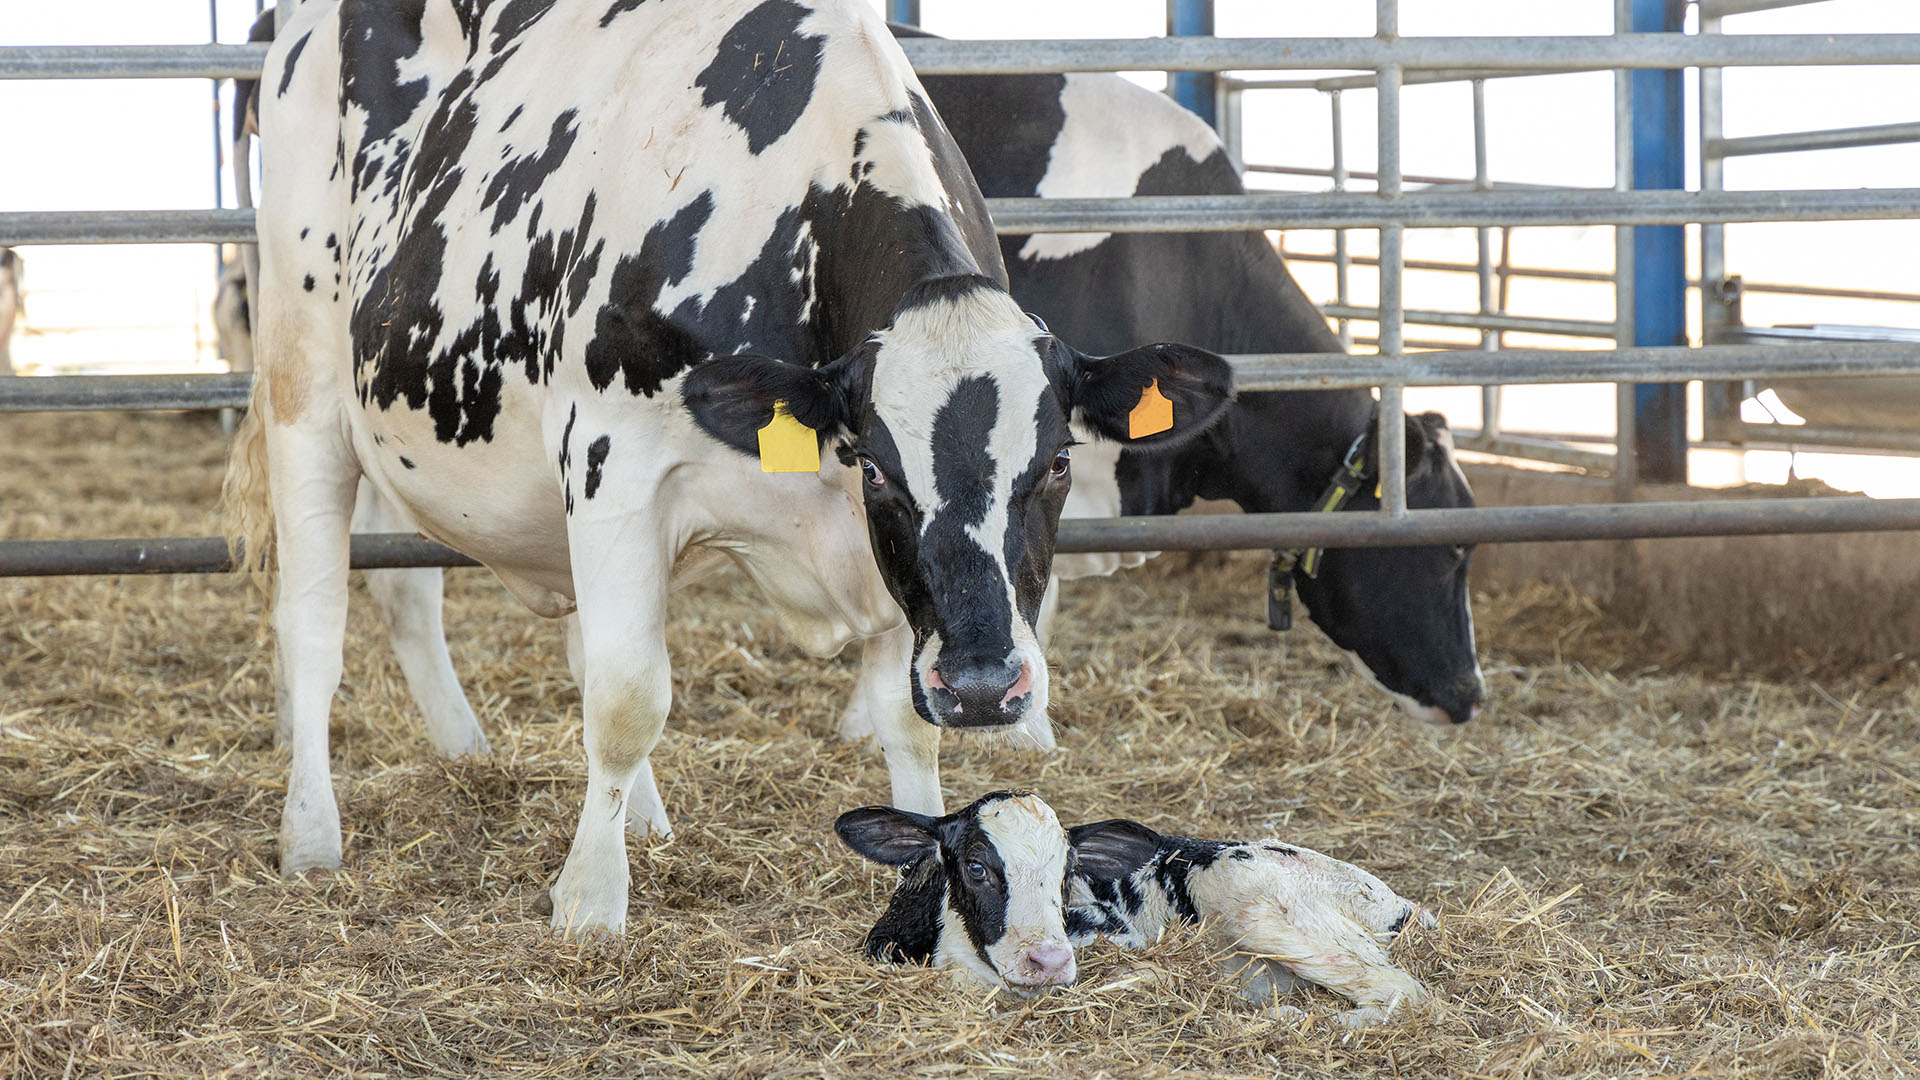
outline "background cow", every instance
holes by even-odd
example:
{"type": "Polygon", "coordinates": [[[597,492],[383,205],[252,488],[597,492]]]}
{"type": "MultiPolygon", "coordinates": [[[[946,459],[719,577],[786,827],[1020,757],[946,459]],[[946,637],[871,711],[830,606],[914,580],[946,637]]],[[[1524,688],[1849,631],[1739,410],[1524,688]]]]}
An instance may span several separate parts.
{"type": "Polygon", "coordinates": [[[623,929],[628,883],[622,820],[668,830],[647,757],[663,729],[671,690],[664,634],[666,595],[684,556],[720,552],[760,584],[777,619],[807,648],[829,654],[857,637],[894,676],[877,719],[898,804],[938,812],[938,727],[1005,727],[1046,710],[1047,671],[1033,632],[1069,478],[1070,420],[1118,440],[1150,387],[1171,402],[1171,419],[1137,441],[1172,445],[1212,422],[1230,394],[1230,373],[1217,355],[1160,344],[1097,360],[1067,347],[1011,300],[978,190],[886,28],[862,1],[468,7],[444,0],[417,7],[307,2],[276,40],[261,81],[262,181],[255,401],[229,471],[236,539],[259,553],[277,520],[276,671],[292,766],[281,836],[283,870],[338,864],[341,838],[327,754],[328,707],[340,677],[349,521],[361,475],[414,526],[483,562],[536,613],[579,616],[589,785],[573,847],[552,891],[556,929],[623,929]]]}
{"type": "MultiPolygon", "coordinates": [[[[1340,344],[1263,232],[1238,233],[1048,234],[1003,237],[1001,243],[1014,295],[1059,334],[1106,349],[1124,341],[1162,338],[1192,342],[1222,353],[1341,352],[1340,344]]],[[[1175,102],[1114,75],[930,76],[924,84],[989,197],[1107,197],[1244,193],[1244,187],[1215,132],[1175,102]]],[[[1375,402],[1368,391],[1357,390],[1240,393],[1223,422],[1174,453],[1149,457],[1108,446],[1114,480],[1094,476],[1091,454],[1083,453],[1067,516],[1173,514],[1200,499],[1230,500],[1251,513],[1312,510],[1355,449],[1368,479],[1377,478],[1377,456],[1367,433],[1375,402]]],[[[1417,718],[1460,724],[1478,714],[1483,698],[1467,585],[1469,547],[1433,547],[1327,550],[1314,577],[1297,564],[1291,578],[1313,621],[1417,718]]],[[[1471,506],[1472,494],[1455,460],[1444,419],[1431,413],[1407,418],[1408,502],[1414,508],[1471,506]]],[[[1107,573],[1138,556],[1068,555],[1054,561],[1061,577],[1107,573]]],[[[1370,481],[1345,504],[1346,510],[1378,509],[1370,481]]]]}
{"type": "Polygon", "coordinates": [[[0,377],[13,375],[10,352],[11,336],[17,319],[24,307],[24,261],[13,248],[0,247],[0,377]]]}

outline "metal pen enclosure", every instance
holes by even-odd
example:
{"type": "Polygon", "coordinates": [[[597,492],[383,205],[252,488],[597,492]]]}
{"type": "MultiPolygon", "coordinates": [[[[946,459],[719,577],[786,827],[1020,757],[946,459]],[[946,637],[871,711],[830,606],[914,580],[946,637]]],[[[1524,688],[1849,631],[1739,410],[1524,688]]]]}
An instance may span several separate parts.
{"type": "MultiPolygon", "coordinates": [[[[1779,377],[1920,375],[1920,347],[1903,341],[1717,344],[1690,349],[1659,329],[1660,345],[1646,345],[1633,320],[1635,262],[1625,228],[1616,283],[1623,299],[1619,324],[1503,316],[1492,286],[1491,229],[1544,224],[1681,225],[1757,221],[1920,218],[1920,189],[1784,191],[1646,190],[1634,181],[1630,72],[1655,73],[1677,85],[1679,68],[1699,67],[1703,78],[1725,66],[1920,64],[1920,35],[1725,35],[1638,31],[1641,7],[1658,8],[1662,27],[1674,26],[1668,0],[1615,0],[1622,32],[1594,38],[1400,38],[1398,0],[1376,0],[1374,38],[1226,39],[1203,35],[1141,40],[901,42],[917,69],[931,75],[1158,69],[1211,75],[1237,70],[1357,69],[1371,74],[1299,81],[1220,78],[1215,101],[1237,162],[1238,95],[1252,89],[1312,88],[1330,93],[1338,131],[1340,90],[1376,86],[1379,138],[1376,193],[1351,192],[1337,137],[1333,193],[1092,199],[996,199],[989,202],[998,232],[1240,230],[1316,227],[1378,229],[1380,286],[1378,310],[1357,309],[1346,294],[1346,246],[1336,246],[1340,286],[1330,316],[1377,319],[1379,356],[1230,357],[1242,390],[1378,386],[1386,419],[1399,412],[1405,386],[1595,381],[1644,384],[1779,377]],[[1615,190],[1525,189],[1491,183],[1486,174],[1483,80],[1519,74],[1615,69],[1620,172],[1615,190]],[[1465,190],[1407,191],[1400,158],[1400,89],[1409,83],[1465,79],[1476,86],[1476,176],[1465,190]],[[1445,226],[1477,228],[1480,274],[1479,312],[1409,312],[1404,305],[1405,228],[1445,226]],[[1499,335],[1512,330],[1612,337],[1637,344],[1605,352],[1500,349],[1499,335]],[[1409,353],[1407,321],[1482,329],[1480,350],[1409,353]]],[[[1346,546],[1920,528],[1920,499],[1765,499],[1716,504],[1644,503],[1607,509],[1538,506],[1448,511],[1407,509],[1403,425],[1380,424],[1382,511],[1369,514],[1257,514],[1228,519],[1128,519],[1062,522],[1061,551],[1346,546]]],[[[266,49],[259,45],[0,48],[0,78],[220,78],[258,74],[266,49]]],[[[215,209],[132,213],[0,212],[0,243],[249,242],[252,212],[215,209]]],[[[228,407],[245,397],[246,375],[34,378],[0,385],[0,410],[228,407]]],[[[0,574],[204,572],[225,568],[216,540],[0,543],[0,574]]],[[[355,565],[464,564],[455,553],[406,538],[382,537],[357,541],[355,565]]],[[[1916,134],[1898,126],[1804,135],[1798,145],[1862,145],[1916,134]]],[[[1709,0],[1700,4],[1704,29],[1725,15],[1814,0],[1709,0]]],[[[1170,0],[1171,29],[1199,28],[1200,0],[1170,0]]],[[[1635,456],[1616,455],[1616,478],[1631,499],[1635,456]]],[[[1665,260],[1663,288],[1685,287],[1684,265],[1665,260]]],[[[1771,146],[1719,140],[1720,157],[1771,146]]],[[[1622,451],[1633,445],[1633,408],[1622,410],[1622,451]]],[[[1503,439],[1491,423],[1479,436],[1492,449],[1503,439]]],[[[889,11],[917,16],[917,3],[895,1],[889,11]]],[[[1711,286],[1716,265],[1710,248],[1704,279],[1711,286]]],[[[1502,258],[1500,282],[1520,273],[1502,258]]],[[[1669,122],[1677,105],[1670,97],[1659,106],[1669,122]]]]}

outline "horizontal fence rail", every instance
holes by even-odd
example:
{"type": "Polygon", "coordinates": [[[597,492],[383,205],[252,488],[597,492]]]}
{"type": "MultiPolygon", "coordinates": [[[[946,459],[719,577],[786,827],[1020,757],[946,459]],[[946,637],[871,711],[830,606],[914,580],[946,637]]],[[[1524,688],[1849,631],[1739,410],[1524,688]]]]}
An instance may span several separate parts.
{"type": "MultiPolygon", "coordinates": [[[[1390,382],[1408,386],[1455,386],[1640,381],[1713,381],[1914,375],[1920,368],[1920,345],[1902,342],[1808,342],[1790,346],[1739,345],[1640,347],[1593,351],[1540,349],[1460,350],[1390,356],[1342,353],[1229,355],[1236,389],[1240,392],[1369,388],[1390,382]]],[[[211,409],[247,405],[252,376],[243,373],[146,376],[76,376],[0,379],[0,412],[211,409]]]]}
{"type": "MultiPolygon", "coordinates": [[[[1056,232],[1190,232],[1320,228],[1376,228],[1395,225],[1418,228],[1595,225],[1674,225],[1706,223],[1905,219],[1920,216],[1920,188],[1724,192],[1628,191],[1565,189],[1518,191],[1432,191],[1393,196],[1365,193],[1254,193],[1242,195],[1138,196],[1127,198],[999,198],[985,200],[997,234],[1056,232]]],[[[254,239],[252,210],[209,210],[0,212],[0,245],[142,243],[251,243],[254,239]]]]}
{"type": "MultiPolygon", "coordinates": [[[[1467,69],[1549,71],[1761,66],[1892,65],[1920,64],[1920,35],[1878,34],[1717,36],[1645,33],[1570,37],[1248,38],[1176,37],[1153,39],[1015,40],[904,39],[899,43],[920,75],[994,75],[1143,70],[1184,71],[1364,69],[1467,69]]],[[[0,49],[0,79],[243,77],[258,75],[266,52],[261,45],[182,45],[178,46],[19,46],[0,49]]]]}
{"type": "MultiPolygon", "coordinates": [[[[1390,547],[1460,544],[1911,530],[1920,529],[1920,499],[1894,500],[1833,497],[1699,502],[1655,502],[1620,505],[1565,505],[1417,510],[1392,518],[1373,513],[1305,513],[1068,519],[1061,522],[1057,550],[1064,554],[1077,552],[1390,547]]],[[[0,542],[0,577],[130,574],[220,573],[232,569],[225,541],[218,538],[164,538],[0,542]]],[[[437,543],[407,533],[353,536],[350,564],[357,569],[479,565],[471,559],[437,543]]]]}

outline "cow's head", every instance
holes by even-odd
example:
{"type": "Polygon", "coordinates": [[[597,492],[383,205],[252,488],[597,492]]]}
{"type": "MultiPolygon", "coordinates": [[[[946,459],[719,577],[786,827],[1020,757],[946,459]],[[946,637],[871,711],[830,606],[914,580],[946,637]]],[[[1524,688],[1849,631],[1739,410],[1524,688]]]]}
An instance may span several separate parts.
{"type": "MultiPolygon", "coordinates": [[[[1469,546],[1436,546],[1326,550],[1317,577],[1296,574],[1296,586],[1315,624],[1338,645],[1353,654],[1369,675],[1394,697],[1409,716],[1438,723],[1464,723],[1479,713],[1485,692],[1476,653],[1468,587],[1469,546]]],[[[1455,458],[1451,434],[1442,415],[1430,412],[1406,418],[1408,505],[1419,509],[1474,506],[1473,494],[1455,458]]],[[[1368,482],[1348,505],[1357,510],[1379,508],[1374,483],[1368,482]]],[[[1374,439],[1366,438],[1366,475],[1370,480],[1379,476],[1374,439]]]]}
{"type": "Polygon", "coordinates": [[[880,960],[927,963],[959,970],[980,982],[1028,992],[1071,983],[1077,975],[1074,954],[1065,926],[1065,893],[1071,853],[1067,835],[1051,808],[1032,793],[1003,791],[990,794],[955,813],[936,819],[881,806],[847,812],[836,821],[836,832],[851,849],[874,862],[902,867],[900,885],[867,940],[869,954],[880,960]]]}
{"type": "Polygon", "coordinates": [[[756,453],[757,435],[781,402],[798,421],[836,444],[841,465],[860,470],[872,550],[886,584],[914,631],[915,648],[909,676],[915,708],[927,722],[950,727],[1004,727],[1045,712],[1048,673],[1033,629],[1050,570],[1059,515],[1070,485],[1070,420],[1142,450],[1171,445],[1207,427],[1231,397],[1231,369],[1212,353],[1178,345],[1150,345],[1107,358],[1090,358],[1059,341],[1022,312],[1004,290],[983,278],[968,276],[928,281],[907,292],[888,327],[819,370],[752,355],[709,360],[687,375],[683,398],[703,429],[745,453],[756,453]],[[1130,439],[1130,419],[1150,386],[1171,402],[1171,426],[1130,439]]]}

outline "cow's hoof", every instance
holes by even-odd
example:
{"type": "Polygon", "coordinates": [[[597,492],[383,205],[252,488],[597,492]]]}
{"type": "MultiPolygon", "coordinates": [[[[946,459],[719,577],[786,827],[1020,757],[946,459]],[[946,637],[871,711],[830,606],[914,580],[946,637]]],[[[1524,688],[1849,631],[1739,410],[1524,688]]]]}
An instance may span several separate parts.
{"type": "Polygon", "coordinates": [[[628,889],[624,874],[613,880],[614,875],[573,874],[570,867],[564,870],[550,891],[552,907],[550,925],[554,932],[568,938],[587,938],[605,935],[619,936],[625,933],[628,902],[628,889]],[[607,880],[582,880],[597,876],[607,880]]]}
{"type": "Polygon", "coordinates": [[[441,756],[451,759],[489,756],[490,746],[481,729],[476,725],[466,731],[447,734],[435,733],[430,737],[435,749],[441,756]]]}
{"type": "Polygon", "coordinates": [[[294,877],[313,870],[330,871],[340,870],[343,864],[340,841],[336,835],[331,844],[323,843],[289,844],[283,840],[281,848],[280,869],[283,876],[294,877]]]}

